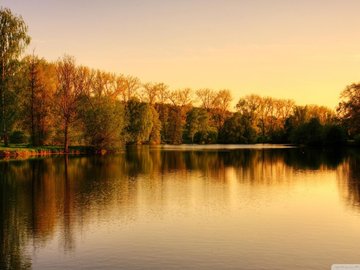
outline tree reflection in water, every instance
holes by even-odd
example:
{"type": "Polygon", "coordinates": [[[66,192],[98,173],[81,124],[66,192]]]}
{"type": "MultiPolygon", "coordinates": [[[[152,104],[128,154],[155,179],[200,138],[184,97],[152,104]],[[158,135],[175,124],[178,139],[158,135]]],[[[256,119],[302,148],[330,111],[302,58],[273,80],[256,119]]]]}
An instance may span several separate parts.
{"type": "Polygon", "coordinates": [[[360,152],[356,151],[351,151],[349,155],[345,159],[342,166],[338,167],[337,175],[339,180],[339,189],[347,205],[360,211],[360,152]]]}
{"type": "Polygon", "coordinates": [[[199,174],[204,181],[222,183],[226,186],[233,176],[232,171],[240,183],[276,185],[293,180],[292,175],[297,171],[328,171],[336,170],[340,189],[347,204],[358,208],[360,204],[360,153],[341,150],[326,150],[299,148],[291,149],[274,149],[210,150],[196,151],[189,149],[173,151],[148,146],[133,147],[118,155],[82,157],[59,157],[18,161],[0,161],[0,192],[1,196],[0,219],[0,269],[22,269],[31,268],[31,257],[29,252],[36,246],[45,246],[48,241],[53,238],[58,228],[62,229],[62,246],[64,251],[71,252],[76,248],[75,226],[84,227],[94,215],[99,219],[110,216],[115,206],[122,213],[119,217],[125,224],[137,218],[132,205],[136,205],[140,200],[161,205],[164,201],[165,178],[176,177],[186,184],[192,174],[199,174]],[[145,181],[151,191],[147,198],[142,197],[140,180],[145,181]]]}

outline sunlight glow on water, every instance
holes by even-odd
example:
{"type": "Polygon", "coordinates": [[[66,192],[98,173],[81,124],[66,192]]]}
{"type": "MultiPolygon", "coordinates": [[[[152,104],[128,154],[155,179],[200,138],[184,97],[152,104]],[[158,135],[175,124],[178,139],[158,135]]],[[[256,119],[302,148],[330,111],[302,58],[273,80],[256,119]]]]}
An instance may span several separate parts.
{"type": "Polygon", "coordinates": [[[358,153],[331,152],[290,148],[266,149],[216,149],[212,146],[212,151],[193,151],[189,149],[166,151],[160,147],[140,147],[128,149],[124,154],[115,156],[91,157],[50,158],[33,160],[1,162],[0,191],[2,195],[1,227],[2,257],[0,268],[58,269],[235,269],[329,269],[333,263],[357,263],[359,258],[358,244],[360,240],[360,175],[358,153]]]}

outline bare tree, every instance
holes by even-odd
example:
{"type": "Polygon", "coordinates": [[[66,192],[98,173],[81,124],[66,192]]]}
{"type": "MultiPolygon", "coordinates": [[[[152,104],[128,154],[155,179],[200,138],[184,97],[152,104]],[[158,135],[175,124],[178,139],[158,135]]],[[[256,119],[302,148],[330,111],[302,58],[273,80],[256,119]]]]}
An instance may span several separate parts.
{"type": "Polygon", "coordinates": [[[198,99],[201,103],[201,107],[205,108],[205,109],[209,110],[214,107],[215,102],[216,98],[216,92],[213,90],[206,88],[204,89],[200,89],[196,91],[196,95],[198,99]]]}
{"type": "Polygon", "coordinates": [[[158,83],[157,85],[158,91],[158,102],[162,104],[166,104],[169,99],[170,95],[169,87],[166,84],[162,83],[158,83]]]}
{"type": "Polygon", "coordinates": [[[69,129],[72,123],[76,120],[78,109],[78,104],[84,90],[82,82],[83,80],[83,73],[76,67],[74,58],[69,56],[65,56],[57,62],[57,69],[58,87],[56,91],[56,105],[58,109],[59,115],[62,119],[64,139],[64,150],[67,154],[69,150],[69,129]]]}
{"type": "Polygon", "coordinates": [[[170,93],[169,98],[169,99],[174,106],[185,107],[189,107],[191,106],[193,101],[192,98],[192,92],[191,88],[183,88],[185,89],[176,90],[170,93]]]}
{"type": "Polygon", "coordinates": [[[137,96],[137,93],[139,89],[141,84],[140,80],[136,77],[130,76],[126,76],[124,79],[125,92],[124,97],[124,101],[128,101],[133,98],[137,96]]]}
{"type": "Polygon", "coordinates": [[[143,94],[144,98],[143,100],[147,102],[151,105],[154,105],[157,100],[158,96],[158,89],[157,84],[151,83],[146,83],[144,84],[143,85],[143,94]]]}
{"type": "Polygon", "coordinates": [[[224,89],[217,92],[214,92],[214,97],[210,108],[213,121],[215,125],[218,129],[220,129],[224,123],[225,120],[229,114],[229,110],[232,99],[231,94],[229,90],[224,89]]]}

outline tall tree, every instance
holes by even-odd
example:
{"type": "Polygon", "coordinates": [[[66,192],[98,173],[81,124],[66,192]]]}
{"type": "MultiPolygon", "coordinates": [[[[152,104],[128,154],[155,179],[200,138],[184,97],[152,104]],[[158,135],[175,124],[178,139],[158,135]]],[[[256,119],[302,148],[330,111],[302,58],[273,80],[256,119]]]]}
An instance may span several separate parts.
{"type": "Polygon", "coordinates": [[[174,91],[170,94],[169,98],[173,105],[169,112],[169,123],[167,127],[168,132],[167,133],[168,137],[167,141],[173,144],[181,144],[183,135],[184,127],[186,123],[186,116],[187,112],[191,109],[192,105],[192,91],[189,87],[184,89],[174,91]]]}
{"type": "Polygon", "coordinates": [[[154,105],[158,98],[159,88],[159,84],[153,83],[147,83],[143,84],[143,94],[144,98],[143,101],[147,102],[151,105],[154,105]]]}
{"type": "Polygon", "coordinates": [[[177,106],[171,106],[169,112],[169,121],[166,134],[167,134],[167,142],[171,144],[180,144],[182,143],[183,129],[184,125],[183,114],[181,107],[177,106]]]}
{"type": "Polygon", "coordinates": [[[124,79],[123,84],[124,82],[124,101],[128,101],[132,99],[132,98],[136,98],[141,84],[140,80],[136,77],[130,76],[126,76],[124,79]]]}
{"type": "Polygon", "coordinates": [[[141,144],[149,141],[150,136],[153,129],[153,116],[151,107],[149,104],[141,102],[137,99],[133,98],[127,102],[126,107],[126,111],[128,122],[128,124],[125,129],[127,134],[127,141],[132,144],[141,144]]]}
{"type": "Polygon", "coordinates": [[[218,130],[220,130],[220,129],[224,123],[224,122],[230,115],[229,110],[232,99],[230,91],[226,89],[217,92],[214,101],[212,113],[212,117],[214,121],[215,125],[218,130]]]}
{"type": "Polygon", "coordinates": [[[154,145],[156,144],[160,144],[161,142],[161,123],[159,119],[159,115],[155,108],[151,106],[150,108],[152,117],[152,129],[149,136],[149,143],[154,145]]]}
{"type": "Polygon", "coordinates": [[[9,86],[9,81],[13,78],[11,78],[14,73],[16,65],[15,66],[16,61],[21,54],[30,42],[30,38],[27,33],[28,29],[22,17],[12,14],[11,10],[6,8],[0,8],[0,67],[1,71],[0,84],[0,115],[2,135],[5,145],[8,145],[8,132],[7,105],[7,96],[10,91],[9,86]]]}
{"type": "Polygon", "coordinates": [[[79,101],[80,101],[84,90],[82,82],[83,82],[82,76],[84,74],[81,70],[76,67],[74,58],[69,56],[65,56],[57,62],[57,68],[58,86],[56,92],[56,105],[60,116],[62,121],[63,136],[64,142],[64,150],[67,154],[69,146],[69,132],[70,128],[73,123],[77,118],[79,101]]]}
{"type": "Polygon", "coordinates": [[[26,91],[23,91],[23,108],[22,112],[23,116],[23,125],[30,131],[31,137],[31,144],[36,146],[43,145],[50,134],[51,128],[53,124],[53,118],[51,113],[51,109],[55,91],[57,86],[56,69],[55,65],[37,57],[33,55],[23,58],[24,73],[23,78],[28,77],[26,91]]]}

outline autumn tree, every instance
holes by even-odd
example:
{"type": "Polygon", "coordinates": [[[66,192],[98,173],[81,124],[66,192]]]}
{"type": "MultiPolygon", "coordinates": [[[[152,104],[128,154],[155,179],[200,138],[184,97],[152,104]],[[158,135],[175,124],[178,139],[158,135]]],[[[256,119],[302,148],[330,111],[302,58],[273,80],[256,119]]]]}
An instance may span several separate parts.
{"type": "Polygon", "coordinates": [[[147,83],[143,84],[143,92],[142,90],[143,101],[149,103],[150,105],[154,105],[158,100],[158,96],[160,92],[160,88],[166,87],[165,86],[165,85],[161,83],[147,83]]]}
{"type": "Polygon", "coordinates": [[[11,87],[11,81],[18,65],[17,60],[26,47],[30,42],[30,38],[27,33],[28,29],[22,17],[13,14],[10,9],[2,8],[0,10],[0,70],[1,74],[0,79],[0,110],[1,134],[5,145],[8,145],[9,120],[9,115],[12,115],[11,108],[9,108],[9,96],[13,95],[11,87]]]}
{"type": "Polygon", "coordinates": [[[216,92],[213,90],[206,88],[202,89],[200,89],[196,91],[196,96],[197,98],[200,102],[200,106],[208,110],[212,108],[213,108],[216,98],[216,92]]]}
{"type": "Polygon", "coordinates": [[[236,108],[240,115],[241,115],[247,119],[249,125],[250,125],[254,128],[252,129],[257,129],[257,122],[259,118],[260,106],[260,101],[261,97],[257,95],[250,95],[240,99],[236,105],[236,108]]]}
{"type": "Polygon", "coordinates": [[[160,85],[159,83],[158,94],[158,102],[155,104],[155,108],[158,114],[158,116],[160,123],[160,140],[161,142],[165,142],[167,138],[167,134],[169,119],[169,110],[170,106],[168,102],[170,101],[170,92],[167,85],[166,85],[162,83],[160,85]]]}
{"type": "Polygon", "coordinates": [[[183,134],[185,122],[183,118],[183,111],[181,107],[179,106],[171,106],[169,110],[169,120],[167,128],[167,135],[166,142],[172,144],[181,144],[183,141],[183,134]]]}
{"type": "MultiPolygon", "coordinates": [[[[123,92],[122,97],[123,95],[123,101],[127,102],[128,101],[134,98],[137,98],[138,96],[138,92],[141,85],[139,78],[132,76],[122,76],[122,77],[118,79],[122,80],[123,88],[123,92]]],[[[119,86],[121,85],[120,83],[119,86]]]]}
{"type": "Polygon", "coordinates": [[[216,94],[213,103],[211,112],[214,124],[218,130],[221,128],[224,123],[225,119],[226,119],[231,115],[229,111],[232,99],[232,97],[230,91],[226,89],[216,92],[216,94]]]}
{"type": "Polygon", "coordinates": [[[187,109],[192,106],[192,101],[193,103],[192,96],[192,90],[189,88],[183,88],[185,89],[181,89],[173,91],[169,94],[169,99],[173,105],[187,109]]]}
{"type": "Polygon", "coordinates": [[[169,100],[171,105],[168,108],[168,119],[167,124],[164,131],[167,135],[165,141],[169,143],[176,144],[181,144],[183,140],[183,134],[186,122],[186,115],[188,111],[192,108],[192,90],[189,88],[183,88],[185,89],[180,89],[173,91],[169,92],[169,100]]]}
{"type": "Polygon", "coordinates": [[[306,105],[307,113],[309,118],[318,118],[321,124],[324,125],[333,122],[336,117],[335,116],[335,112],[331,109],[328,108],[328,107],[316,105],[306,105]]]}
{"type": "Polygon", "coordinates": [[[85,73],[80,69],[76,66],[74,58],[69,56],[65,56],[57,62],[57,66],[56,70],[57,72],[58,86],[56,90],[55,97],[55,105],[62,122],[63,137],[64,147],[64,151],[68,154],[69,142],[69,132],[72,125],[77,119],[78,113],[78,106],[83,94],[85,85],[83,77],[85,73]]]}
{"type": "Polygon", "coordinates": [[[31,137],[31,144],[35,146],[44,145],[46,141],[49,137],[54,124],[52,114],[52,103],[57,85],[56,68],[54,64],[49,63],[45,60],[33,55],[23,59],[24,71],[23,77],[28,79],[26,89],[23,93],[23,125],[30,131],[31,137]]]}

